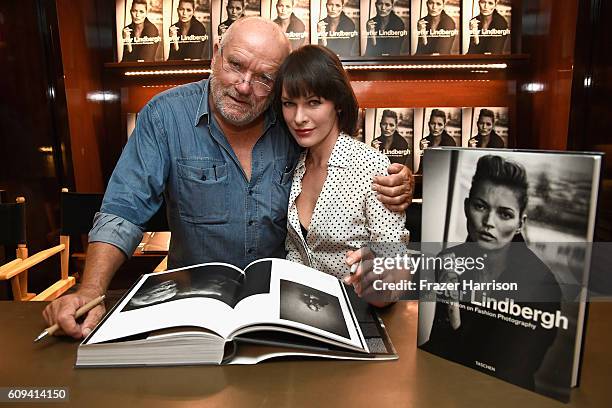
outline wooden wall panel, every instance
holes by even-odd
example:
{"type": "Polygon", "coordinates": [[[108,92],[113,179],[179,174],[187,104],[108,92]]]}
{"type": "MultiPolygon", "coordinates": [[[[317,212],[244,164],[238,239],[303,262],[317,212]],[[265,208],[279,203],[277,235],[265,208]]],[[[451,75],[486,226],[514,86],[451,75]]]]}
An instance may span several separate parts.
{"type": "Polygon", "coordinates": [[[531,105],[527,114],[531,116],[531,125],[530,132],[532,140],[525,140],[525,147],[544,149],[563,150],[567,148],[573,69],[578,0],[541,0],[524,3],[523,50],[532,56],[532,73],[523,85],[531,84],[543,86],[542,90],[535,92],[531,96],[531,105]]]}
{"type": "Polygon", "coordinates": [[[97,23],[98,16],[95,8],[96,2],[85,0],[57,0],[56,4],[65,80],[65,87],[69,120],[70,141],[76,192],[104,192],[104,184],[101,161],[103,157],[100,146],[106,138],[103,109],[104,95],[101,79],[104,56],[100,55],[100,49],[97,45],[97,23]]]}
{"type": "Polygon", "coordinates": [[[376,107],[430,107],[434,106],[445,107],[496,106],[507,106],[512,96],[509,90],[513,89],[513,85],[507,81],[496,80],[406,80],[404,81],[353,81],[352,85],[361,107],[365,108],[376,107]]]}

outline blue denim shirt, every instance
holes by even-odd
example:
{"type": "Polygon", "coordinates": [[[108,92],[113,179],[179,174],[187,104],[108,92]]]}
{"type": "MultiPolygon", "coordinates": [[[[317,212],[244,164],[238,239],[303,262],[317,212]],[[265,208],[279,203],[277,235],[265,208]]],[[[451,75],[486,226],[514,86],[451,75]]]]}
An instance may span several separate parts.
{"type": "Polygon", "coordinates": [[[114,245],[130,256],[142,238],[144,226],[165,199],[169,225],[172,235],[168,260],[169,269],[205,262],[222,261],[243,267],[254,260],[264,257],[284,257],[288,200],[293,170],[299,155],[299,148],[270,109],[266,112],[264,134],[253,147],[251,180],[247,180],[239,161],[209,110],[208,99],[208,81],[204,80],[175,88],[157,95],[139,113],[135,130],[126,145],[109,182],[100,212],[96,216],[88,238],[90,242],[106,242],[114,245]]]}

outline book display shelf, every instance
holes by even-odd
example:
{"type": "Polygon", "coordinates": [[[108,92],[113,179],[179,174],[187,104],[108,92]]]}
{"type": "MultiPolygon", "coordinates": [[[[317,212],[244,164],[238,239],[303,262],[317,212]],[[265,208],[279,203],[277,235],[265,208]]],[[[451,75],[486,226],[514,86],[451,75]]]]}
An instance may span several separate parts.
{"type": "MultiPolygon", "coordinates": [[[[348,72],[361,108],[500,107],[508,107],[508,148],[566,149],[571,89],[571,67],[575,30],[562,29],[576,24],[577,2],[557,2],[549,1],[527,2],[512,0],[511,53],[502,55],[410,55],[375,57],[357,56],[340,58],[348,72]]],[[[65,77],[72,157],[77,190],[102,191],[127,139],[129,125],[134,115],[157,93],[178,85],[206,78],[210,72],[210,60],[186,61],[118,62],[117,53],[115,10],[111,6],[115,0],[108,0],[91,3],[84,1],[70,2],[58,0],[57,7],[65,77]],[[98,48],[75,40],[86,28],[97,34],[98,48]]]]}

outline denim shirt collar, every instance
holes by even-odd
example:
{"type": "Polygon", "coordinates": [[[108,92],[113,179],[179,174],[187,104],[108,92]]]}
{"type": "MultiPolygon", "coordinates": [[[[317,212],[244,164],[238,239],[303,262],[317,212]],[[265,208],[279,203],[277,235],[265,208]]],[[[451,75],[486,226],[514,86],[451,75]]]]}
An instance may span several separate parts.
{"type": "MultiPolygon", "coordinates": [[[[210,89],[210,78],[208,79],[204,79],[198,82],[198,85],[201,87],[202,93],[196,113],[194,127],[197,127],[200,122],[202,117],[206,115],[207,119],[207,123],[209,126],[211,122],[210,119],[209,95],[210,89]]],[[[265,117],[264,126],[264,134],[270,126],[276,125],[277,120],[276,115],[273,108],[271,107],[264,112],[265,117]]]]}

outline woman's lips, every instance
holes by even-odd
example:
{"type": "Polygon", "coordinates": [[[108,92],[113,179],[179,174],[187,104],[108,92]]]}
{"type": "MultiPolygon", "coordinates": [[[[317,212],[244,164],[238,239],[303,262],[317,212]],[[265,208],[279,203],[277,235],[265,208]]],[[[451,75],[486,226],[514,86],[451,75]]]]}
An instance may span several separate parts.
{"type": "Polygon", "coordinates": [[[294,130],[298,136],[303,137],[309,136],[312,132],[313,132],[314,128],[310,128],[308,129],[294,129],[294,130]]]}
{"type": "Polygon", "coordinates": [[[484,241],[491,242],[495,241],[497,240],[495,236],[485,231],[479,231],[478,233],[478,237],[484,241]]]}

